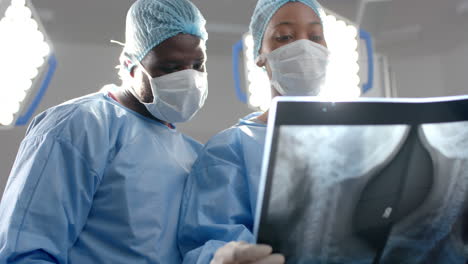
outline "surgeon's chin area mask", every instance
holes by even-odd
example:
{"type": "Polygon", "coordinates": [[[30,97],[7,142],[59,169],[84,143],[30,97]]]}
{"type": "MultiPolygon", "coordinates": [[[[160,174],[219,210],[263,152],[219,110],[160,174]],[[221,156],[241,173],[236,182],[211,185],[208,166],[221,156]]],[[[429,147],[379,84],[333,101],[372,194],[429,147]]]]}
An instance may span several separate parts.
{"type": "Polygon", "coordinates": [[[207,97],[208,91],[207,73],[189,69],[167,74],[160,77],[151,77],[142,65],[138,64],[144,73],[148,76],[153,96],[153,102],[149,103],[142,102],[150,113],[155,117],[163,121],[171,123],[180,123],[188,121],[193,118],[198,111],[202,108],[207,97]]]}
{"type": "Polygon", "coordinates": [[[321,88],[325,81],[326,77],[327,68],[329,60],[329,52],[327,48],[309,40],[298,40],[281,47],[267,54],[261,54],[256,60],[267,62],[272,72],[271,84],[281,95],[288,96],[315,96],[319,94],[321,88]]]}

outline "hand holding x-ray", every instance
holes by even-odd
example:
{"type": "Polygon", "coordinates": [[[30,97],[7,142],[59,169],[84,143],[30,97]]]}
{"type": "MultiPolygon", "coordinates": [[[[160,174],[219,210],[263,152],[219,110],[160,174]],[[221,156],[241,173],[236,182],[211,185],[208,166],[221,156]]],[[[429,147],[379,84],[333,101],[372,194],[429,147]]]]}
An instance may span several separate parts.
{"type": "Polygon", "coordinates": [[[267,245],[263,245],[249,244],[245,242],[231,242],[217,250],[210,264],[281,264],[285,263],[284,255],[276,254],[272,254],[272,248],[267,245]]]}

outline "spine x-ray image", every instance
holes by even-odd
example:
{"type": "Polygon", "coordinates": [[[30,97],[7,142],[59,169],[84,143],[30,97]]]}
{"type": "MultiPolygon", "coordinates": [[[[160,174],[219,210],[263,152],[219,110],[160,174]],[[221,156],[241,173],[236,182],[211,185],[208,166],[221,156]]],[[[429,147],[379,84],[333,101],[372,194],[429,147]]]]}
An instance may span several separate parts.
{"type": "Polygon", "coordinates": [[[468,179],[468,121],[436,124],[409,125],[323,125],[281,126],[277,132],[273,156],[274,163],[271,171],[268,201],[263,202],[267,207],[260,222],[259,242],[271,244],[275,251],[285,254],[288,263],[383,263],[387,264],[404,263],[417,264],[422,263],[465,264],[468,256],[467,201],[468,179]]]}

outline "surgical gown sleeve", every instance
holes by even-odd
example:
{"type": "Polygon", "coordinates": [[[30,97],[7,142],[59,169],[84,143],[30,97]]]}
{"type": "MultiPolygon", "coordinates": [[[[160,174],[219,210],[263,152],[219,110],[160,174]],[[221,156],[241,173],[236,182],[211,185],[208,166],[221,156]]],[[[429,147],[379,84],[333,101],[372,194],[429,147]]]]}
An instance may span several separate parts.
{"type": "Polygon", "coordinates": [[[248,183],[245,173],[244,162],[240,153],[238,132],[228,130],[217,135],[209,141],[197,160],[187,181],[182,206],[178,237],[179,247],[184,258],[184,263],[209,263],[217,249],[230,241],[244,241],[254,243],[252,232],[253,215],[250,203],[248,183]]]}
{"type": "Polygon", "coordinates": [[[55,110],[48,114],[44,114],[34,121],[20,147],[7,184],[0,206],[0,263],[28,264],[63,263],[68,263],[67,253],[69,248],[73,245],[85,223],[93,201],[93,195],[99,183],[99,173],[93,166],[94,162],[88,162],[92,155],[95,161],[102,158],[98,146],[90,146],[91,141],[100,137],[98,130],[99,125],[96,120],[92,121],[84,114],[78,114],[65,106],[64,109],[55,110]],[[89,134],[94,130],[96,134],[89,134]]]}

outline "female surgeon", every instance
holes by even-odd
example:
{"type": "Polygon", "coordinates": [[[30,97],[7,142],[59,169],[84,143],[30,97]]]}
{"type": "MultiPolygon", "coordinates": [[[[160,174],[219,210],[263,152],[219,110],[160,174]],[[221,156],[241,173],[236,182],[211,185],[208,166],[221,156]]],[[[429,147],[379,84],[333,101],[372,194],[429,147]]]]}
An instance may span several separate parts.
{"type": "MultiPolygon", "coordinates": [[[[238,241],[255,242],[252,233],[266,130],[268,112],[258,112],[246,116],[236,125],[214,136],[207,144],[195,164],[186,184],[182,205],[178,239],[180,249],[185,257],[184,263],[264,263],[284,263],[284,256],[271,254],[271,247],[263,245],[254,245],[243,242],[227,242],[238,241]]],[[[322,21],[324,13],[320,5],[314,0],[259,0],[251,20],[250,29],[254,39],[254,56],[259,67],[265,67],[270,79],[273,96],[312,96],[317,95],[324,80],[329,53],[325,42],[322,21]]]]}

